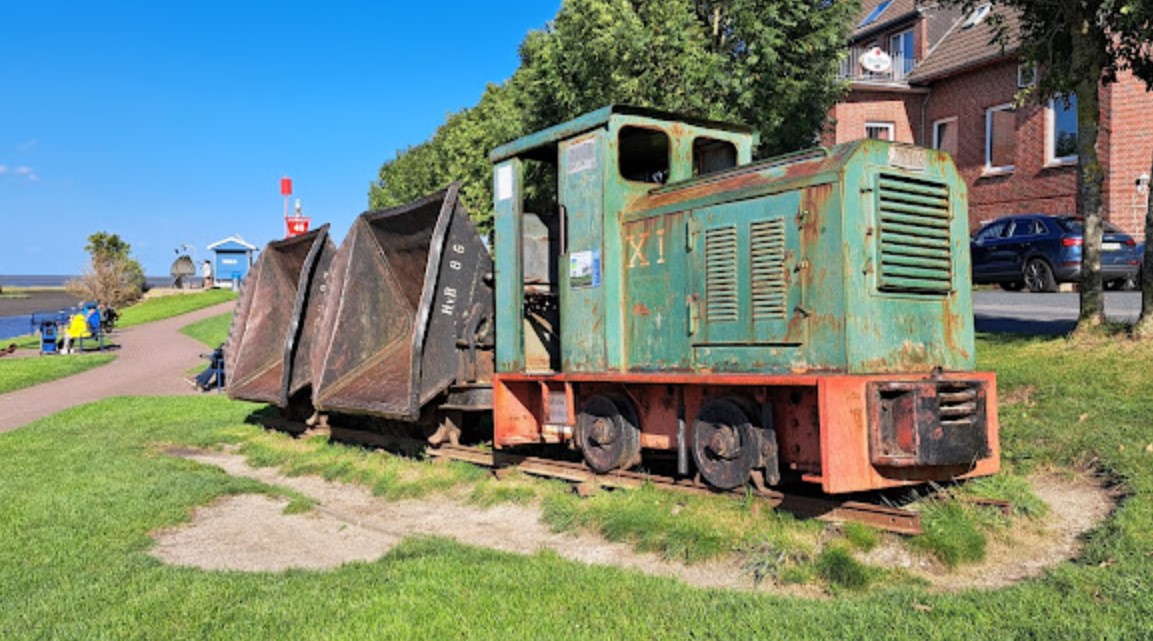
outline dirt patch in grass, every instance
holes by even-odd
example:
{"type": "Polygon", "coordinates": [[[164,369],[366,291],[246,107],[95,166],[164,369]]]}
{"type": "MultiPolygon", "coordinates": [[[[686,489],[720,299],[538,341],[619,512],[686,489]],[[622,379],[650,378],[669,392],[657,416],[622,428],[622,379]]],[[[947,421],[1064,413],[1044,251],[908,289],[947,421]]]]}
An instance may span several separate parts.
{"type": "Polygon", "coordinates": [[[636,552],[626,545],[609,542],[597,536],[554,533],[541,522],[538,508],[504,503],[487,509],[464,503],[464,497],[442,495],[414,500],[389,501],[375,496],[365,487],[326,481],[313,476],[288,477],[271,468],[252,468],[242,456],[225,452],[199,452],[181,448],[168,453],[222,468],[227,473],[294,490],[318,502],[311,512],[303,514],[284,514],[286,502],[255,495],[230,497],[196,510],[189,524],[155,533],[157,544],[152,553],[165,562],[216,570],[277,571],[293,568],[333,567],[346,562],[376,559],[405,538],[418,535],[444,536],[466,544],[522,554],[551,550],[565,558],[586,563],[634,569],[649,574],[677,578],[691,585],[714,588],[752,589],[752,578],[735,562],[686,565],[669,562],[656,555],[636,552]]]}
{"type": "MultiPolygon", "coordinates": [[[[425,535],[447,537],[465,544],[522,554],[551,550],[568,559],[591,564],[615,566],[678,579],[693,586],[777,592],[803,596],[819,596],[824,593],[815,586],[779,586],[766,581],[758,587],[737,560],[684,565],[588,534],[555,533],[542,523],[537,507],[509,504],[486,508],[467,504],[464,496],[443,495],[413,500],[389,501],[372,495],[370,489],[307,476],[290,478],[271,468],[252,468],[241,455],[179,448],[167,453],[222,468],[225,472],[293,490],[317,502],[311,511],[301,514],[285,514],[288,501],[253,495],[230,497],[196,510],[188,524],[155,533],[157,544],[152,553],[166,562],[214,570],[279,571],[294,568],[327,568],[350,562],[375,560],[408,536],[425,535]]],[[[1034,492],[1052,508],[1044,519],[1013,528],[1011,538],[990,541],[986,561],[950,570],[927,558],[913,554],[894,537],[860,558],[871,566],[901,568],[942,590],[997,589],[1038,575],[1046,568],[1079,556],[1084,534],[1107,517],[1116,504],[1099,481],[1087,476],[1045,474],[1030,479],[1034,492]]]]}
{"type": "Polygon", "coordinates": [[[886,567],[899,567],[927,580],[935,589],[946,591],[1001,588],[1041,575],[1045,569],[1080,556],[1086,534],[1109,516],[1116,507],[1116,500],[1100,479],[1086,474],[1069,474],[1041,473],[1028,479],[1033,491],[1050,509],[1046,516],[1033,522],[1019,519],[1008,533],[990,538],[984,561],[950,569],[929,557],[913,555],[896,541],[889,540],[862,558],[866,563],[886,567]]]}

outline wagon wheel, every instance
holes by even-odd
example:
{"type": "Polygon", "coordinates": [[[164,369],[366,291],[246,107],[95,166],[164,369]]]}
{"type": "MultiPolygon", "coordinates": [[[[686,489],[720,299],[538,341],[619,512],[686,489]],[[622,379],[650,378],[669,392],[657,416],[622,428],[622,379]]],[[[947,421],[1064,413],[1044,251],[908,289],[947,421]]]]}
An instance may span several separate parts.
{"type": "Polygon", "coordinates": [[[703,478],[712,486],[718,489],[730,489],[743,485],[749,480],[751,472],[760,460],[761,444],[759,430],[751,424],[747,415],[737,404],[729,400],[718,399],[707,402],[699,412],[693,428],[692,451],[695,463],[703,478]]]}
{"type": "Polygon", "coordinates": [[[583,404],[577,420],[577,439],[587,464],[598,473],[603,473],[632,464],[640,453],[640,431],[635,413],[628,399],[599,395],[588,398],[583,404]]]}

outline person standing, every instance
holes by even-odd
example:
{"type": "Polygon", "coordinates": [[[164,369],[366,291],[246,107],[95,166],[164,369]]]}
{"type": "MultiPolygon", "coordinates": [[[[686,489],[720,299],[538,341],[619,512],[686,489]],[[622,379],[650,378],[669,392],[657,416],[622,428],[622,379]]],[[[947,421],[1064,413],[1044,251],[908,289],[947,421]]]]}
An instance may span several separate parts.
{"type": "Polygon", "coordinates": [[[203,260],[202,266],[203,286],[205,289],[213,287],[214,283],[212,263],[208,260],[203,260]]]}

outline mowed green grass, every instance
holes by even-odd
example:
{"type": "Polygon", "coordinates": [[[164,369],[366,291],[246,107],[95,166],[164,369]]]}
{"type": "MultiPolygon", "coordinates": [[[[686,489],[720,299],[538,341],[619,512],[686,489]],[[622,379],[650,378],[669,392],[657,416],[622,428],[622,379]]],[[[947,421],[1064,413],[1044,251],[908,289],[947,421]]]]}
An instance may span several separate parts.
{"type": "Polygon", "coordinates": [[[143,300],[131,306],[119,310],[120,318],[117,323],[118,327],[126,328],[145,323],[177,316],[225,302],[233,301],[238,297],[235,291],[223,289],[210,289],[206,291],[194,293],[176,294],[143,300]]]}
{"type": "Polygon", "coordinates": [[[223,343],[227,338],[233,314],[231,311],[196,322],[181,328],[182,333],[200,342],[209,347],[214,348],[223,343]]]}
{"type": "MultiPolygon", "coordinates": [[[[1116,514],[1089,536],[1084,560],[1055,567],[1043,576],[1005,590],[940,594],[911,583],[880,584],[869,590],[835,592],[832,598],[812,599],[696,589],[677,582],[612,568],[583,566],[546,552],[527,557],[477,549],[435,538],[411,539],[375,562],[350,564],[334,570],[269,573],[210,572],[166,566],[147,555],[153,530],[184,521],[195,507],[237,492],[274,490],[162,453],[166,444],[240,443],[258,463],[292,464],[267,443],[278,439],[242,422],[255,407],[216,396],[170,399],[114,399],[68,411],[0,437],[0,639],[173,639],[196,638],[259,639],[561,638],[646,639],[1153,639],[1153,367],[1153,347],[1117,341],[1074,345],[1061,340],[1026,340],[989,337],[980,340],[980,365],[1000,372],[1004,447],[1011,478],[1028,471],[1093,466],[1112,476],[1127,495],[1116,514]]],[[[337,475],[374,465],[371,455],[325,445],[326,466],[303,465],[296,471],[337,475]]],[[[842,547],[817,559],[815,571],[852,582],[856,572],[842,547]]],[[[870,546],[869,532],[852,532],[853,545],[870,546]]],[[[489,503],[491,487],[475,498],[489,503]]],[[[322,449],[304,440],[295,447],[322,449]]]]}
{"type": "Polygon", "coordinates": [[[116,358],[112,354],[90,353],[67,355],[0,359],[0,394],[64,378],[110,362],[116,358]]]}

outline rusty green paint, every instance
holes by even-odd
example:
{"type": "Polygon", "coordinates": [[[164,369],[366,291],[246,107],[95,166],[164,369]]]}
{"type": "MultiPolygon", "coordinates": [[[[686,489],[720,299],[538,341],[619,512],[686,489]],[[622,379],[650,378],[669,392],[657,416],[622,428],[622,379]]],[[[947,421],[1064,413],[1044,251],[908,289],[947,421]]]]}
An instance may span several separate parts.
{"type": "MultiPolygon", "coordinates": [[[[817,149],[750,164],[753,136],[741,128],[686,121],[646,110],[607,108],[502,147],[491,155],[501,163],[553,155],[559,164],[561,205],[568,214],[568,251],[560,257],[561,344],[565,371],[828,372],[866,373],[970,370],[974,364],[965,188],[947,154],[877,141],[860,141],[826,150],[817,149]],[[669,137],[669,182],[663,185],[623,179],[618,165],[620,133],[626,127],[663,130],[669,137]],[[734,143],[738,167],[693,178],[693,141],[698,135],[734,143]],[[570,260],[599,250],[599,286],[570,279],[570,260]],[[569,156],[580,144],[590,145],[596,154],[569,156]]],[[[498,280],[498,368],[518,372],[524,361],[505,339],[521,342],[519,292],[498,280]]],[[[497,267],[515,264],[517,227],[501,218],[520,215],[515,207],[497,202],[497,267]]]]}

